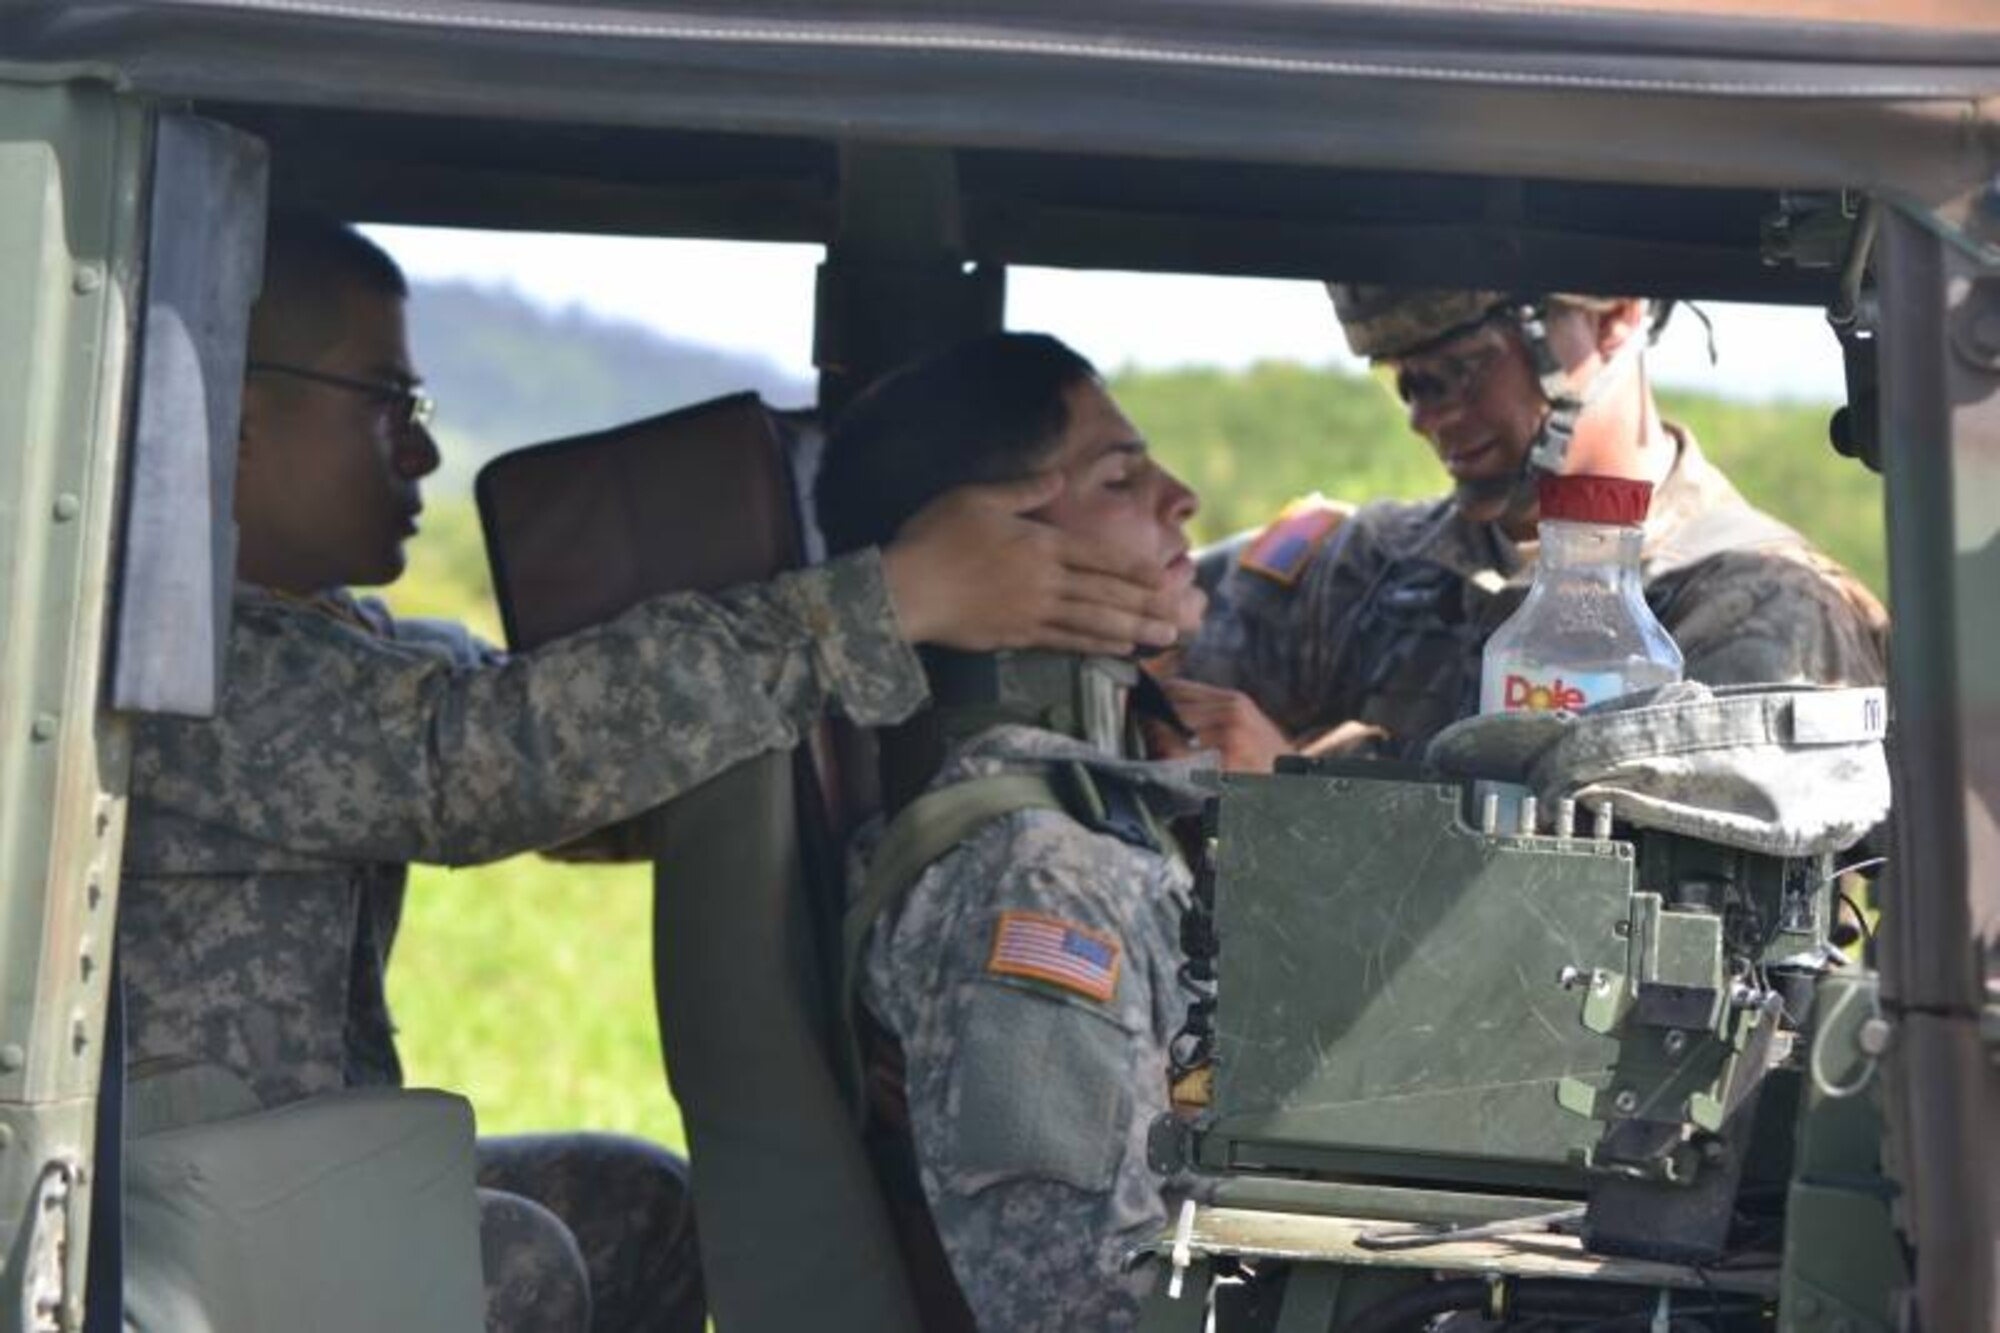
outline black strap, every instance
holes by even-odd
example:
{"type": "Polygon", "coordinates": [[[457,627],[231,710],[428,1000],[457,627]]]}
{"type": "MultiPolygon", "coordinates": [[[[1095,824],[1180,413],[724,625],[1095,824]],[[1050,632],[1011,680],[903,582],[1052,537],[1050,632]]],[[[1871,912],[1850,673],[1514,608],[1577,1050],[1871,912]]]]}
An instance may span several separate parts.
{"type": "Polygon", "coordinates": [[[125,1084],[124,1000],[121,971],[114,945],[109,979],[101,1074],[94,1134],[92,1201],[85,1294],[86,1310],[83,1333],[122,1333],[124,1325],[123,1289],[124,1235],[123,1135],[125,1084]]]}
{"type": "Polygon", "coordinates": [[[1180,715],[1159,683],[1150,672],[1141,670],[1135,679],[1128,705],[1128,715],[1157,722],[1167,727],[1183,740],[1194,743],[1199,737],[1180,715]]]}
{"type": "Polygon", "coordinates": [[[1098,771],[1079,761],[1068,761],[1051,770],[1051,781],[1066,811],[1087,829],[1117,838],[1135,847],[1158,852],[1166,849],[1164,833],[1146,801],[1140,784],[1117,774],[1098,771]]]}

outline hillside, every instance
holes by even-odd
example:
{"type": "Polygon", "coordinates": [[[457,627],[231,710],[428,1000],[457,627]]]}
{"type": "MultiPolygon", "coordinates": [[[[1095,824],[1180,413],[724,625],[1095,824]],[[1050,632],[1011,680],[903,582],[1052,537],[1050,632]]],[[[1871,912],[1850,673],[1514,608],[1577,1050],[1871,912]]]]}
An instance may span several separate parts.
{"type": "Polygon", "coordinates": [[[409,305],[412,351],[440,405],[438,433],[447,453],[446,488],[466,488],[479,462],[507,449],[593,430],[743,389],[755,389],[777,405],[809,402],[814,386],[789,376],[770,361],[664,337],[638,325],[604,320],[578,309],[551,311],[509,291],[463,283],[419,283],[413,289],[409,305]]]}

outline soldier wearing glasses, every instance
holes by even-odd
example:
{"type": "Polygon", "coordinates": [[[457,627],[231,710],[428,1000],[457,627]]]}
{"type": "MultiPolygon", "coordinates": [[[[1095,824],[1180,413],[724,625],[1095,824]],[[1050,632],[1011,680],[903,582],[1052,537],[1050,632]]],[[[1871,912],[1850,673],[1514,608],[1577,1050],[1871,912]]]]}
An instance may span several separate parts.
{"type": "Polygon", "coordinates": [[[1334,284],[1330,292],[1352,350],[1391,370],[1411,428],[1433,448],[1455,487],[1431,502],[1376,502],[1351,511],[1322,503],[1290,507],[1267,531],[1225,555],[1202,631],[1168,689],[1185,721],[1234,768],[1265,770],[1284,752],[1414,754],[1445,724],[1476,711],[1484,640],[1517,607],[1533,571],[1536,478],[1546,473],[1592,473],[1643,479],[1655,487],[1642,551],[1647,600],[1684,651],[1687,677],[1711,684],[1769,681],[1877,684],[1885,677],[1883,608],[1847,571],[1744,499],[1685,429],[1660,418],[1642,359],[1666,312],[1641,299],[1516,295],[1496,291],[1420,291],[1334,284]]]}
{"type": "MultiPolygon", "coordinates": [[[[141,719],[134,729],[130,812],[119,922],[134,1087],[199,1070],[203,1119],[401,1079],[383,983],[410,861],[465,865],[555,844],[661,804],[753,753],[788,746],[828,707],[869,726],[898,722],[926,701],[927,688],[911,642],[938,642],[977,652],[1018,645],[1118,653],[1171,640],[1180,593],[1159,592],[1160,570],[1021,517],[1063,488],[1059,476],[961,490],[936,501],[885,545],[717,597],[665,596],[531,653],[508,657],[454,626],[398,619],[348,588],[393,582],[422,509],[420,485],[440,462],[405,332],[406,283],[392,259],[351,229],[321,220],[277,219],[268,239],[264,288],[252,316],[237,468],[238,583],[223,699],[213,720],[141,719]]],[[[482,1242],[490,1329],[700,1330],[704,1317],[681,1163],[656,1146],[614,1136],[563,1134],[480,1141],[482,1242]]]]}

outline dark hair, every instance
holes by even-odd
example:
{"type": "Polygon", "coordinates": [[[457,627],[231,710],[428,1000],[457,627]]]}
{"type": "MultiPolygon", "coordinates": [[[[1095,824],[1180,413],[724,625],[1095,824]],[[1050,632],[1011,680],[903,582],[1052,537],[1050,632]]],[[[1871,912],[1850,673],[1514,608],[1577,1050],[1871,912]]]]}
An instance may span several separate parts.
{"type": "Polygon", "coordinates": [[[341,336],[340,293],[352,287],[398,298],[408,297],[408,283],[399,266],[385,251],[346,223],[315,215],[283,212],[272,215],[266,230],[263,285],[252,313],[250,342],[253,356],[275,360],[308,361],[341,336]]]}
{"type": "Polygon", "coordinates": [[[832,553],[887,543],[902,524],[934,498],[961,484],[1024,477],[1046,458],[1068,425],[1067,388],[1098,377],[1090,361],[1047,334],[995,333],[977,337],[889,374],[866,390],[837,420],[828,441],[816,489],[816,511],[832,553]]]}

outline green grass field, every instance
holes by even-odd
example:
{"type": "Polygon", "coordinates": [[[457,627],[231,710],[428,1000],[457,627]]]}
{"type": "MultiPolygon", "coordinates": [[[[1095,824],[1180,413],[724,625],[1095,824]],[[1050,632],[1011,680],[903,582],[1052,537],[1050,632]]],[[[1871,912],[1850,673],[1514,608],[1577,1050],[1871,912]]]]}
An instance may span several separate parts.
{"type": "MultiPolygon", "coordinates": [[[[411,1083],[456,1088],[473,1097],[486,1132],[586,1127],[623,1130],[682,1145],[680,1120],[665,1087],[650,998],[650,877],[645,867],[573,867],[524,857],[475,870],[418,869],[389,981],[411,1083]]],[[[1271,364],[1240,374],[1195,370],[1120,376],[1114,391],[1163,459],[1205,496],[1196,534],[1204,541],[1262,522],[1290,497],[1315,488],[1348,500],[1437,493],[1445,480],[1423,445],[1403,430],[1398,405],[1375,383],[1304,367],[1271,364]]],[[[1878,478],[1835,456],[1825,442],[1825,406],[1747,405],[1666,395],[1667,414],[1688,424],[1751,498],[1807,533],[1881,592],[1885,586],[1878,478]]],[[[498,632],[476,520],[467,500],[440,497],[412,549],[412,570],[391,599],[401,613],[456,617],[496,640],[498,632]]]]}

